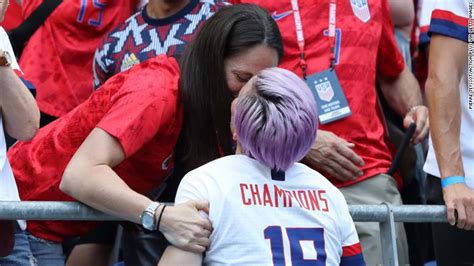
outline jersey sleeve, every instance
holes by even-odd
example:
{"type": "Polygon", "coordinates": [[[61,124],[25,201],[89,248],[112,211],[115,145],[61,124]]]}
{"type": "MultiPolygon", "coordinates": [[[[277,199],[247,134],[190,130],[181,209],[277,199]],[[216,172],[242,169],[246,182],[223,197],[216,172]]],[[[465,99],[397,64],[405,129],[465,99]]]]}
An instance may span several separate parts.
{"type": "Polygon", "coordinates": [[[348,206],[343,195],[338,190],[338,194],[340,199],[339,213],[339,217],[341,217],[341,230],[342,252],[340,264],[342,266],[360,266],[365,265],[364,259],[362,254],[362,250],[356,230],[354,223],[351,216],[349,212],[348,206]]]}
{"type": "Polygon", "coordinates": [[[32,83],[25,79],[24,74],[20,68],[20,67],[17,61],[10,41],[8,35],[5,31],[3,27],[0,27],[0,49],[9,53],[12,61],[11,66],[14,71],[23,83],[29,90],[33,91],[36,89],[35,88],[32,83]]]}
{"type": "Polygon", "coordinates": [[[420,9],[419,13],[418,22],[420,30],[420,45],[423,45],[429,43],[430,39],[429,35],[428,35],[430,24],[432,11],[434,10],[435,6],[436,0],[422,0],[420,9]]]}
{"type": "Polygon", "coordinates": [[[176,196],[175,200],[175,204],[183,203],[187,201],[194,200],[209,200],[208,187],[204,179],[204,176],[198,174],[197,172],[199,169],[192,171],[185,176],[179,185],[176,196]]]}
{"type": "Polygon", "coordinates": [[[158,60],[151,60],[128,71],[117,75],[110,79],[104,86],[122,86],[116,94],[111,97],[110,108],[98,124],[97,127],[102,129],[117,139],[121,145],[127,159],[134,154],[157,134],[169,135],[177,130],[179,125],[178,88],[179,74],[177,64],[173,59],[174,64],[163,62],[169,60],[165,56],[161,56],[158,60]]]}
{"type": "Polygon", "coordinates": [[[431,18],[431,23],[430,27],[429,34],[438,34],[446,36],[460,40],[466,42],[468,41],[468,0],[458,0],[456,1],[437,1],[433,12],[431,18]]]}
{"type": "Polygon", "coordinates": [[[110,76],[110,72],[108,66],[106,56],[108,52],[108,45],[104,44],[95,51],[93,62],[93,83],[94,89],[98,89],[110,76]]]}
{"type": "Polygon", "coordinates": [[[382,30],[380,42],[378,47],[377,56],[377,73],[384,77],[391,78],[395,78],[401,73],[405,66],[404,59],[399,49],[395,40],[394,26],[392,21],[390,17],[390,12],[388,6],[388,1],[381,1],[382,5],[381,9],[383,18],[382,22],[382,30]]]}

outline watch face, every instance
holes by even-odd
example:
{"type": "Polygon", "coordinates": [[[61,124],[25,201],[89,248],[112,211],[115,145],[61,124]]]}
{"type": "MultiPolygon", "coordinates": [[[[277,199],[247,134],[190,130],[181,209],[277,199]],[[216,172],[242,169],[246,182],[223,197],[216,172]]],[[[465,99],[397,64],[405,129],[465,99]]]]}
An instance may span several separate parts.
{"type": "Polygon", "coordinates": [[[11,58],[11,57],[9,53],[5,51],[4,53],[6,60],[8,64],[9,65],[10,65],[12,61],[11,58]]]}
{"type": "Polygon", "coordinates": [[[12,61],[11,58],[10,54],[6,51],[3,51],[0,55],[0,66],[10,66],[12,61]]]}
{"type": "Polygon", "coordinates": [[[148,213],[144,213],[142,219],[142,225],[145,229],[150,230],[154,230],[153,225],[154,227],[154,216],[152,214],[148,213]]]}

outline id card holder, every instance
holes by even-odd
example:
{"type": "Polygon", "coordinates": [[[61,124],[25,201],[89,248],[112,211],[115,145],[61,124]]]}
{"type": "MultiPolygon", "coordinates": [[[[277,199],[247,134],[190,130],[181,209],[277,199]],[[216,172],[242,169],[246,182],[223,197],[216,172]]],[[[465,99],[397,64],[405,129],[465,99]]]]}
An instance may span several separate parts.
{"type": "Polygon", "coordinates": [[[330,69],[307,76],[306,82],[312,92],[317,103],[318,115],[320,123],[325,124],[350,116],[352,113],[349,107],[347,100],[334,70],[330,69]]]}

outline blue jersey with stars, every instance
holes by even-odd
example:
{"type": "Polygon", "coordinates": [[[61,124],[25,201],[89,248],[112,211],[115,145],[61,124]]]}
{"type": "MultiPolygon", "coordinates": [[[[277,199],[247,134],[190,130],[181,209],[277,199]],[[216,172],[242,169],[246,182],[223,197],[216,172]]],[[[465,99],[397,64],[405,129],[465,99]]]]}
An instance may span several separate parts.
{"type": "Polygon", "coordinates": [[[182,10],[172,16],[161,19],[154,19],[148,16],[146,10],[146,6],[141,10],[128,19],[120,26],[107,35],[103,42],[96,51],[94,57],[93,71],[94,77],[94,88],[98,88],[108,79],[114,75],[128,69],[134,65],[161,54],[166,54],[169,56],[178,57],[183,51],[187,43],[191,40],[202,24],[220,8],[227,4],[222,0],[192,0],[182,10]]]}

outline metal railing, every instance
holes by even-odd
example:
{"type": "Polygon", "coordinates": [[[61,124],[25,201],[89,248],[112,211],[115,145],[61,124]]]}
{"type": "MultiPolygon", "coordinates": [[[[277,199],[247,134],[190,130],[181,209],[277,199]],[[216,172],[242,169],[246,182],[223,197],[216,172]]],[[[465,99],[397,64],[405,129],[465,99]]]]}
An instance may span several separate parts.
{"type": "MultiPolygon", "coordinates": [[[[386,203],[379,205],[352,205],[348,207],[354,221],[365,222],[376,222],[380,223],[383,265],[398,265],[396,238],[394,222],[409,222],[413,223],[432,222],[447,222],[445,206],[409,205],[392,206],[386,203]]],[[[76,220],[99,221],[119,221],[121,219],[108,215],[77,202],[48,202],[44,201],[40,202],[30,201],[18,202],[0,201],[0,220],[76,220]]]]}

